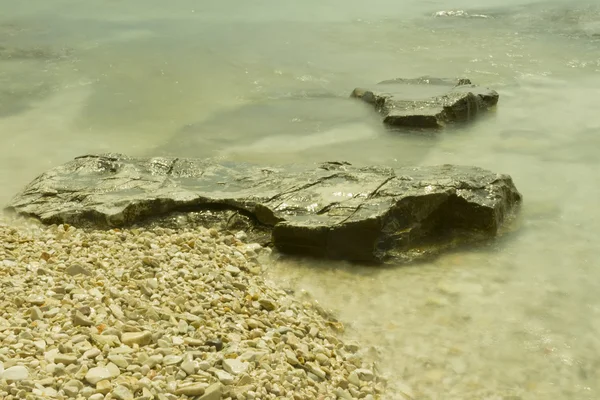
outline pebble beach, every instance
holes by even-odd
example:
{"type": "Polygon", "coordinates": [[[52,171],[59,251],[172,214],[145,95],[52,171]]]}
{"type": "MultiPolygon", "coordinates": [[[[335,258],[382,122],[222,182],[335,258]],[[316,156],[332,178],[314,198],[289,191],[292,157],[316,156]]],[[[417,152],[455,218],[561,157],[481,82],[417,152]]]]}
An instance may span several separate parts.
{"type": "Polygon", "coordinates": [[[0,222],[0,399],[164,400],[193,398],[203,400],[244,399],[380,399],[385,395],[386,382],[359,343],[344,337],[343,325],[314,301],[282,289],[265,279],[263,258],[268,256],[268,249],[246,241],[244,233],[229,234],[206,228],[85,230],[65,225],[44,226],[36,222],[3,218],[0,222]]]}

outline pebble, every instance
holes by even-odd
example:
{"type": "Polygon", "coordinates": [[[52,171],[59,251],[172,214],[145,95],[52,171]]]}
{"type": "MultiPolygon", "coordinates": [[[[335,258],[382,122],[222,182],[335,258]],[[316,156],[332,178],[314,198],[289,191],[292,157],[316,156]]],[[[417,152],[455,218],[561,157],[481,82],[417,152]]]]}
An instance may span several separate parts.
{"type": "Polygon", "coordinates": [[[214,371],[215,375],[220,382],[226,385],[232,384],[235,380],[233,376],[229,373],[225,371],[217,369],[214,371]]]}
{"type": "Polygon", "coordinates": [[[186,384],[178,386],[174,394],[180,396],[182,395],[191,396],[200,396],[204,394],[208,386],[207,384],[203,383],[192,383],[190,384],[186,384]]]}
{"type": "Polygon", "coordinates": [[[186,374],[191,375],[195,372],[198,366],[197,363],[192,360],[186,360],[181,364],[181,368],[186,374]]]}
{"type": "Polygon", "coordinates": [[[248,363],[240,361],[241,360],[235,359],[226,359],[222,361],[222,362],[224,370],[231,374],[236,375],[242,374],[248,370],[248,363]]]}
{"type": "Polygon", "coordinates": [[[179,321],[178,325],[178,329],[179,333],[185,334],[187,332],[188,328],[188,323],[184,320],[183,319],[179,321]]]}
{"type": "Polygon", "coordinates": [[[67,396],[70,397],[77,397],[77,396],[79,392],[79,388],[75,386],[69,385],[65,385],[62,389],[67,396]]]}
{"type": "Polygon", "coordinates": [[[77,362],[77,357],[73,355],[63,354],[57,354],[54,358],[54,363],[58,363],[57,364],[61,363],[65,365],[73,364],[77,362]]]}
{"type": "Polygon", "coordinates": [[[0,241],[15,244],[9,256],[0,245],[0,259],[18,259],[0,278],[12,282],[0,291],[0,392],[0,398],[22,399],[37,398],[112,400],[176,400],[186,396],[198,400],[290,398],[296,400],[315,399],[332,400],[337,395],[368,399],[377,398],[385,389],[384,381],[364,363],[359,344],[342,340],[314,306],[300,301],[266,281],[256,257],[262,250],[260,245],[242,243],[232,235],[223,236],[218,231],[199,228],[174,230],[163,228],[142,228],[95,231],[64,226],[9,228],[0,220],[0,241]],[[39,255],[45,251],[48,258],[40,265],[39,255]]]}
{"type": "Polygon", "coordinates": [[[109,379],[113,376],[107,367],[94,367],[89,370],[85,376],[86,381],[93,385],[95,385],[99,382],[103,380],[109,379]]]}
{"type": "Polygon", "coordinates": [[[82,266],[78,264],[74,264],[76,265],[70,265],[70,266],[66,268],[65,273],[71,276],[81,275],[90,276],[92,275],[90,271],[82,266]]]}
{"type": "Polygon", "coordinates": [[[30,309],[30,317],[32,321],[42,320],[44,317],[44,315],[40,308],[36,306],[35,306],[30,309]]]}
{"type": "Polygon", "coordinates": [[[33,294],[27,297],[26,301],[31,304],[37,306],[41,306],[45,303],[46,299],[45,298],[43,295],[39,295],[33,294]]]}
{"type": "Polygon", "coordinates": [[[80,311],[76,311],[73,317],[73,324],[76,326],[92,326],[94,325],[93,321],[88,318],[80,311]]]}
{"type": "Polygon", "coordinates": [[[148,331],[142,332],[129,332],[123,333],[120,340],[124,344],[130,346],[136,344],[139,346],[145,346],[151,343],[152,339],[152,333],[148,331]]]}
{"type": "Polygon", "coordinates": [[[6,368],[2,374],[1,378],[8,381],[21,381],[25,380],[29,378],[29,373],[28,369],[24,366],[16,365],[18,366],[13,366],[6,368]]]}
{"type": "Polygon", "coordinates": [[[175,365],[181,363],[183,359],[181,356],[173,355],[168,355],[163,358],[162,363],[165,365],[175,365]]]}
{"type": "Polygon", "coordinates": [[[115,399],[120,400],[133,400],[134,396],[130,389],[123,385],[119,385],[112,391],[112,395],[115,399]]]}
{"type": "Polygon", "coordinates": [[[107,378],[96,383],[96,391],[105,395],[109,393],[110,392],[112,388],[112,384],[111,383],[107,378]]]}
{"type": "Polygon", "coordinates": [[[221,400],[222,396],[222,385],[219,383],[215,383],[206,388],[204,395],[198,400],[221,400]]]}
{"type": "Polygon", "coordinates": [[[101,352],[98,348],[94,347],[84,352],[83,356],[86,358],[91,359],[96,358],[99,354],[100,356],[101,352]]]}

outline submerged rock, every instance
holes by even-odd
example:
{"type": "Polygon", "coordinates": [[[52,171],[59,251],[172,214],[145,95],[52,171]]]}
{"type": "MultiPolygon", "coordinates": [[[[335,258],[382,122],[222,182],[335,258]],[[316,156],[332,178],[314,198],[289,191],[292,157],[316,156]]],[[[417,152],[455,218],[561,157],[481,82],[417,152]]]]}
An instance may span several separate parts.
{"type": "Polygon", "coordinates": [[[175,213],[208,212],[213,219],[231,218],[232,213],[243,215],[248,223],[247,230],[256,227],[269,232],[272,244],[282,252],[328,258],[377,263],[392,259],[407,261],[434,254],[451,245],[495,236],[508,215],[522,199],[509,176],[496,174],[476,167],[449,165],[392,169],[378,166],[357,167],[341,162],[331,162],[313,167],[294,165],[272,168],[202,159],[152,158],[133,158],[117,154],[83,156],[40,175],[12,200],[6,210],[37,218],[47,224],[67,223],[75,226],[115,227],[146,223],[150,220],[175,213]]]}
{"type": "Polygon", "coordinates": [[[360,99],[365,102],[374,106],[377,111],[384,116],[384,124],[393,127],[424,128],[440,128],[451,123],[470,121],[484,111],[497,104],[499,96],[496,91],[474,85],[467,79],[446,79],[434,78],[426,76],[414,79],[398,79],[383,81],[371,88],[357,88],[352,92],[351,97],[360,99]]]}

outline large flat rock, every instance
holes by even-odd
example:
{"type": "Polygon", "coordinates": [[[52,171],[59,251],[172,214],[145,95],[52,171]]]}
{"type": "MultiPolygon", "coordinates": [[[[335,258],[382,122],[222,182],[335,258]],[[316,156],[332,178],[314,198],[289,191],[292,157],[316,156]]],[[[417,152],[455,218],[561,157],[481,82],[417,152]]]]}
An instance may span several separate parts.
{"type": "Polygon", "coordinates": [[[352,92],[351,97],[360,99],[365,102],[372,105],[384,118],[383,122],[388,126],[410,128],[440,128],[453,123],[470,121],[497,104],[499,96],[496,91],[474,85],[467,79],[443,79],[424,76],[416,79],[398,79],[383,81],[371,88],[357,88],[352,92]]]}
{"type": "Polygon", "coordinates": [[[357,167],[341,162],[331,162],[312,167],[293,165],[273,168],[200,159],[156,158],[132,158],[117,154],[83,156],[40,175],[9,203],[8,211],[37,218],[46,224],[67,223],[77,226],[104,228],[143,224],[158,217],[206,211],[214,218],[231,219],[232,212],[242,216],[270,234],[272,244],[282,252],[363,262],[406,261],[436,253],[449,246],[495,236],[506,219],[521,201],[521,197],[509,176],[496,174],[476,167],[447,165],[413,168],[357,167]]]}

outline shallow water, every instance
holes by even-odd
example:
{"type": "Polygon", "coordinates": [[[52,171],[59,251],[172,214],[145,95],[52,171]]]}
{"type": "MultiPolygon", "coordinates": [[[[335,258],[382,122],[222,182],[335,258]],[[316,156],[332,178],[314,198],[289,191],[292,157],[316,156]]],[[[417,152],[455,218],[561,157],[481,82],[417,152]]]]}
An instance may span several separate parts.
{"type": "Polygon", "coordinates": [[[4,202],[37,174],[83,153],[117,151],[133,155],[170,154],[219,157],[266,163],[336,160],[392,165],[454,163],[473,164],[511,175],[526,200],[516,230],[486,247],[449,254],[429,264],[406,268],[360,269],[333,263],[279,261],[272,269],[274,279],[311,292],[325,305],[334,309],[360,339],[381,349],[381,370],[412,387],[417,399],[600,399],[600,318],[600,264],[596,246],[600,241],[600,171],[597,152],[600,145],[600,115],[597,111],[600,88],[600,6],[584,2],[458,1],[449,6],[443,1],[308,1],[286,4],[272,0],[201,2],[127,1],[0,1],[0,201],[4,202]],[[433,135],[409,135],[383,130],[376,115],[362,105],[347,98],[353,87],[398,77],[426,75],[447,77],[464,76],[500,91],[499,108],[472,126],[433,135]],[[435,11],[461,10],[489,18],[433,17],[435,11]]]}

